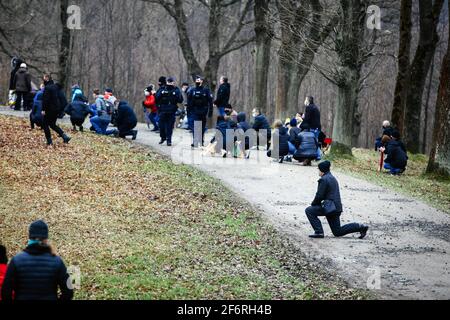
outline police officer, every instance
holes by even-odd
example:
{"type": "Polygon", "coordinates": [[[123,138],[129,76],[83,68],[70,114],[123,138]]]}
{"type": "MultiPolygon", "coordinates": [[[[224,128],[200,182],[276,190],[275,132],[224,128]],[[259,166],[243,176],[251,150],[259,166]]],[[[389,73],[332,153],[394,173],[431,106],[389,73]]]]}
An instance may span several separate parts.
{"type": "MultiPolygon", "coordinates": [[[[162,144],[167,141],[167,146],[172,146],[172,136],[176,117],[175,115],[178,109],[177,104],[183,102],[183,97],[181,92],[179,88],[175,86],[175,82],[174,78],[169,77],[165,85],[163,81],[160,81],[160,88],[156,94],[156,103],[158,107],[160,132],[161,141],[158,144],[162,144]]],[[[163,76],[160,80],[162,80],[163,76]]]]}
{"type": "Polygon", "coordinates": [[[204,143],[204,135],[206,130],[207,116],[210,118],[212,117],[213,108],[212,107],[213,97],[209,89],[203,87],[204,80],[201,76],[197,76],[195,82],[196,86],[188,92],[188,107],[193,113],[194,121],[193,142],[192,147],[198,147],[200,135],[198,128],[196,131],[195,127],[199,126],[201,121],[201,132],[202,146],[204,143]]]}

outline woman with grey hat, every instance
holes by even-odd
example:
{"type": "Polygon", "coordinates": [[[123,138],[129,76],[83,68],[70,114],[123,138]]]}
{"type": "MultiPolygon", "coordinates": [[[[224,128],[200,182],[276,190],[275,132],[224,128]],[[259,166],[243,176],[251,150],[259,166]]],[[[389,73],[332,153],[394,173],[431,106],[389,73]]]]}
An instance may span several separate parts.
{"type": "Polygon", "coordinates": [[[325,216],[328,222],[334,236],[339,237],[352,233],[360,233],[359,239],[363,239],[366,235],[369,227],[365,225],[356,223],[352,223],[342,226],[340,222],[340,216],[343,211],[340,194],[338,181],[336,179],[330,172],[331,163],[328,161],[324,161],[319,164],[320,178],[318,182],[318,189],[315,197],[310,207],[305,210],[307,216],[315,232],[313,235],[310,235],[311,238],[324,238],[324,232],[318,216],[325,216]]]}
{"type": "Polygon", "coordinates": [[[67,270],[65,265],[61,258],[55,255],[48,243],[48,226],[44,221],[39,220],[32,223],[29,228],[29,239],[27,247],[20,253],[13,258],[8,266],[1,293],[2,300],[6,301],[17,300],[71,300],[73,297],[73,291],[67,270]],[[58,296],[58,287],[62,293],[58,296]]]}

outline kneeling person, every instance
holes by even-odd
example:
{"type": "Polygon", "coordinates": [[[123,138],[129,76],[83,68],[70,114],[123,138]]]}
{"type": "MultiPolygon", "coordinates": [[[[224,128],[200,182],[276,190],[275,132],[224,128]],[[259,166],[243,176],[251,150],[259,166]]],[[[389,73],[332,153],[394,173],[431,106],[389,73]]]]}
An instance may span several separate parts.
{"type": "Polygon", "coordinates": [[[324,238],[324,233],[321,222],[318,217],[323,216],[327,217],[328,222],[334,236],[339,237],[352,233],[360,233],[360,239],[363,239],[366,235],[369,227],[362,224],[352,223],[342,226],[340,222],[340,216],[343,210],[341,200],[338,182],[335,177],[331,174],[330,169],[331,164],[329,161],[325,161],[319,164],[320,176],[321,177],[318,182],[318,189],[315,197],[310,207],[305,210],[305,212],[315,232],[313,235],[310,235],[311,238],[324,238]],[[334,210],[327,213],[323,206],[322,202],[326,200],[334,205],[334,210]]]}
{"type": "Polygon", "coordinates": [[[73,102],[68,105],[65,109],[65,113],[69,115],[72,126],[74,131],[77,131],[77,125],[82,133],[83,131],[83,124],[87,116],[91,113],[90,106],[83,101],[83,97],[79,95],[75,95],[73,102]]]}
{"type": "Polygon", "coordinates": [[[137,118],[134,110],[130,107],[126,101],[121,101],[118,103],[117,124],[118,132],[118,136],[122,138],[126,138],[128,136],[132,136],[132,140],[136,140],[137,135],[138,131],[133,129],[137,126],[137,118]]]}

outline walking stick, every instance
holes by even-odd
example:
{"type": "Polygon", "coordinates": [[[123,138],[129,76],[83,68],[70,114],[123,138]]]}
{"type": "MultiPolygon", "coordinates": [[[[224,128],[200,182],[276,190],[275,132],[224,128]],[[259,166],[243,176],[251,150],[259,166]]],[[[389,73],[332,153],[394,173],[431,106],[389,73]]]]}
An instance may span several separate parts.
{"type": "Polygon", "coordinates": [[[384,161],[384,152],[380,152],[381,156],[380,159],[379,168],[379,172],[382,172],[384,161]]]}

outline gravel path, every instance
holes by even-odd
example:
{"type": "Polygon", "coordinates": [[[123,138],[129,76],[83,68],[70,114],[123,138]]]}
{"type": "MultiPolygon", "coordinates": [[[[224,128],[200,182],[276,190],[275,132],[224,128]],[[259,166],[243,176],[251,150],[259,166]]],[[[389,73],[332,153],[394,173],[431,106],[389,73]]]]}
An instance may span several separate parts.
{"type": "MultiPolygon", "coordinates": [[[[450,214],[435,209],[421,202],[341,173],[335,174],[340,183],[344,209],[342,217],[343,223],[356,221],[368,224],[370,228],[367,238],[359,241],[356,235],[342,238],[334,238],[326,222],[322,219],[326,235],[325,239],[311,240],[307,237],[312,231],[304,211],[313,198],[317,187],[318,171],[315,167],[303,167],[295,163],[279,164],[266,157],[263,151],[251,151],[251,160],[203,156],[201,151],[190,149],[191,140],[190,135],[184,130],[175,130],[173,148],[158,145],[159,136],[148,131],[145,125],[139,124],[139,133],[137,143],[148,146],[160,153],[169,156],[175,163],[184,163],[194,166],[219,179],[228,187],[255,207],[281,233],[285,235],[309,257],[311,261],[340,274],[354,287],[369,288],[383,298],[408,299],[450,299],[450,214]]],[[[21,112],[13,112],[1,107],[0,113],[18,116],[28,116],[21,112]]]]}

